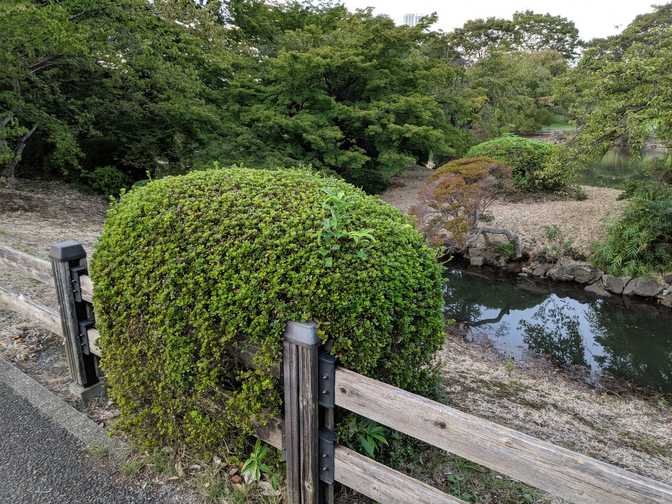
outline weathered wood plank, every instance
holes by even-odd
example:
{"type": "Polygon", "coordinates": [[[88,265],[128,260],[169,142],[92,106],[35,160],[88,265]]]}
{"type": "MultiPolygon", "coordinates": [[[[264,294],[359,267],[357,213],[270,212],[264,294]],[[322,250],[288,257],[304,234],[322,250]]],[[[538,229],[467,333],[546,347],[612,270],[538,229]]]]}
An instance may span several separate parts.
{"type": "Polygon", "coordinates": [[[300,443],[301,453],[300,457],[302,486],[302,504],[318,504],[319,482],[319,426],[318,383],[318,350],[319,340],[315,334],[315,344],[299,346],[299,381],[300,443]]]}
{"type": "Polygon", "coordinates": [[[672,503],[672,487],[648,478],[636,475],[627,471],[516,431],[344,369],[338,368],[336,374],[336,405],[426,442],[575,503],[602,504],[615,504],[672,503]]]}
{"type": "Polygon", "coordinates": [[[19,313],[32,320],[49,331],[62,336],[62,331],[60,317],[58,313],[48,308],[25,297],[25,296],[0,287],[0,305],[11,311],[19,313]]]}
{"type": "Polygon", "coordinates": [[[92,328],[87,330],[87,334],[89,349],[90,352],[99,357],[102,357],[102,351],[98,345],[98,341],[100,337],[100,333],[96,329],[92,328]]]}
{"type": "Polygon", "coordinates": [[[464,504],[464,501],[448,495],[433,487],[410,477],[342,446],[337,446],[335,456],[335,479],[342,484],[382,504],[464,504]]]}
{"type": "MultiPolygon", "coordinates": [[[[49,285],[53,285],[53,275],[50,263],[47,261],[14,249],[10,247],[0,246],[0,264],[4,264],[8,267],[22,272],[39,281],[49,285]]],[[[80,282],[83,299],[92,303],[93,295],[93,285],[89,275],[81,275],[80,282]]]]}
{"type": "Polygon", "coordinates": [[[286,462],[286,481],[287,503],[292,504],[301,504],[300,446],[300,425],[298,391],[298,350],[297,345],[285,340],[284,345],[283,366],[284,374],[284,446],[286,462]]]}
{"type": "Polygon", "coordinates": [[[93,284],[89,275],[81,275],[79,278],[80,282],[80,286],[82,295],[82,299],[91,303],[93,302],[93,284]]]}
{"type": "Polygon", "coordinates": [[[44,260],[6,246],[0,246],[0,264],[3,264],[10,268],[17,270],[39,281],[49,285],[53,284],[51,267],[48,261],[44,260]]]}
{"type": "MultiPolygon", "coordinates": [[[[446,494],[437,489],[346,448],[340,446],[336,448],[335,465],[335,477],[338,482],[382,504],[464,504],[461,500],[446,494]]],[[[283,448],[282,442],[281,421],[273,421],[265,429],[258,429],[256,434],[258,438],[280,450],[283,448]]]]}

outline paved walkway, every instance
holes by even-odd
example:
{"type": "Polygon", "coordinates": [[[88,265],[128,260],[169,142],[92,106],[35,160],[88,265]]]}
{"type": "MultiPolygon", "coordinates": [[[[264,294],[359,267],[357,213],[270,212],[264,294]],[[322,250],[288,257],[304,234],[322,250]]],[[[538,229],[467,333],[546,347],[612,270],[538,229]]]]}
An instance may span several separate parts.
{"type": "Polygon", "coordinates": [[[143,488],[137,483],[123,477],[113,462],[96,458],[85,449],[88,444],[106,445],[119,457],[126,453],[125,448],[107,437],[103,430],[92,421],[0,357],[0,504],[149,504],[160,503],[185,504],[193,502],[192,496],[169,485],[143,488]]]}
{"type": "Polygon", "coordinates": [[[0,383],[0,504],[54,503],[58,504],[83,503],[120,504],[161,502],[154,495],[134,489],[100,462],[94,459],[72,435],[46,418],[26,400],[18,396],[5,384],[0,383]]]}

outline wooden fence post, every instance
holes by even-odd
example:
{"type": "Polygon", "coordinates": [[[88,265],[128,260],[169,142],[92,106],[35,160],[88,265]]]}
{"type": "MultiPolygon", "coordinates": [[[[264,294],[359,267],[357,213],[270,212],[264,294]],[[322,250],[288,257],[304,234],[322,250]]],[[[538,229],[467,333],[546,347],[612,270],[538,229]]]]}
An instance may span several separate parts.
{"type": "MultiPolygon", "coordinates": [[[[89,352],[86,332],[93,324],[93,313],[92,306],[83,300],[79,280],[80,275],[85,274],[87,270],[86,253],[81,243],[71,240],[54,244],[49,252],[58,301],[67,362],[78,393],[86,400],[84,390],[97,384],[99,380],[96,357],[89,352]]],[[[98,386],[96,391],[86,395],[95,397],[101,393],[98,386]]]]}
{"type": "Polygon", "coordinates": [[[287,468],[287,504],[318,504],[319,492],[319,424],[318,389],[318,351],[320,343],[314,323],[289,322],[285,333],[283,366],[285,409],[284,427],[285,439],[284,443],[287,468]]]}

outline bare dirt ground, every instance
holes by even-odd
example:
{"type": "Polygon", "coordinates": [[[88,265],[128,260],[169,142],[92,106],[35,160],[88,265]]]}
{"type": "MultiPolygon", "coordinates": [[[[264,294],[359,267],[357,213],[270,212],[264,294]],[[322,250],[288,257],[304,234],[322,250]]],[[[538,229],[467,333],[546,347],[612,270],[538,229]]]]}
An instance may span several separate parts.
{"type": "MultiPolygon", "coordinates": [[[[672,481],[672,407],[667,398],[641,395],[635,392],[595,389],[576,380],[542,361],[511,364],[484,346],[466,343],[461,336],[449,335],[440,356],[444,363],[447,400],[457,408],[492,420],[661,481],[672,481]]],[[[40,204],[29,210],[3,209],[0,203],[0,243],[46,258],[49,245],[62,239],[80,239],[90,250],[103,225],[106,201],[96,196],[84,195],[62,184],[32,183],[21,184],[19,189],[37,193],[40,204]]],[[[65,394],[68,376],[58,339],[15,314],[0,309],[0,354],[16,362],[52,390],[65,394]]],[[[2,268],[0,272],[0,286],[25,293],[39,302],[54,305],[54,294],[50,288],[2,268]]],[[[408,188],[419,186],[427,175],[418,169],[409,173],[406,188],[393,187],[382,198],[407,210],[416,192],[408,188]]]]}
{"type": "Polygon", "coordinates": [[[622,467],[634,472],[665,482],[672,482],[672,404],[662,396],[640,394],[633,390],[595,388],[576,379],[541,359],[513,363],[504,359],[492,349],[465,342],[461,336],[449,334],[440,356],[442,360],[448,401],[457,408],[573,450],[622,467]]]}
{"type": "MultiPolygon", "coordinates": [[[[591,244],[604,236],[606,219],[617,216],[626,203],[617,199],[621,191],[613,189],[583,186],[587,198],[580,201],[535,195],[515,201],[499,200],[492,205],[488,212],[494,216],[493,226],[506,228],[518,234],[525,250],[531,252],[540,250],[547,241],[546,230],[548,226],[557,226],[561,233],[562,240],[570,240],[574,249],[584,255],[589,255],[591,248],[591,244]]],[[[417,193],[426,183],[432,171],[426,168],[418,166],[395,178],[391,187],[381,195],[382,199],[405,212],[418,202],[417,193]]]]}
{"type": "MultiPolygon", "coordinates": [[[[0,187],[0,245],[5,245],[47,260],[49,248],[54,243],[68,239],[80,240],[90,251],[103,225],[107,204],[106,200],[96,195],[84,194],[62,183],[34,181],[20,181],[15,192],[4,192],[0,187]]],[[[0,355],[11,360],[48,388],[70,400],[75,400],[68,392],[69,374],[64,358],[62,344],[59,337],[33,324],[25,318],[12,312],[0,310],[0,355]]],[[[0,286],[25,295],[32,300],[56,310],[55,292],[52,287],[17,273],[0,264],[0,286]]]]}

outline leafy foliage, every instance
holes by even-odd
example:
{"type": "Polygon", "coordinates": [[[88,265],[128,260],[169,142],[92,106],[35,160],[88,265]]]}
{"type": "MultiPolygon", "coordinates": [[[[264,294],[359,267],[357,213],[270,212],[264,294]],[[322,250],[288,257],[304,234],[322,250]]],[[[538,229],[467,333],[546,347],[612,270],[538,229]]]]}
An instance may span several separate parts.
{"type": "Polygon", "coordinates": [[[466,22],[462,28],[456,30],[449,35],[450,46],[468,61],[476,61],[494,52],[509,51],[534,52],[553,51],[558,53],[568,60],[575,58],[578,49],[581,45],[577,28],[572,21],[562,17],[536,13],[529,11],[515,12],[511,20],[492,17],[485,19],[477,19],[466,22]]]}
{"type": "Polygon", "coordinates": [[[458,154],[466,143],[467,135],[450,122],[451,116],[458,113],[462,104],[447,92],[459,74],[449,63],[423,49],[432,39],[422,25],[415,28],[397,28],[391,19],[373,16],[369,10],[339,16],[332,30],[322,30],[317,26],[307,26],[303,29],[285,33],[279,39],[276,53],[261,63],[254,61],[255,71],[261,65],[260,79],[252,80],[241,73],[232,86],[237,107],[236,122],[248,128],[245,162],[257,166],[283,164],[309,163],[317,168],[330,170],[370,192],[376,192],[384,188],[392,175],[419,161],[428,161],[430,153],[441,156],[458,154]]]}
{"type": "Polygon", "coordinates": [[[552,98],[554,81],[568,69],[567,61],[556,51],[532,52],[494,52],[488,54],[466,69],[464,96],[473,107],[474,115],[471,119],[471,127],[476,137],[487,138],[509,133],[535,132],[554,119],[555,105],[552,98]]]}
{"type": "Polygon", "coordinates": [[[620,34],[612,37],[592,41],[587,47],[578,64],[557,82],[556,92],[557,100],[566,107],[578,126],[578,134],[565,150],[564,161],[583,168],[601,158],[611,147],[616,146],[638,157],[646,140],[653,135],[669,147],[672,141],[672,105],[670,94],[666,92],[672,85],[672,4],[668,3],[654,8],[653,12],[639,16],[620,34]]]}
{"type": "Polygon", "coordinates": [[[543,142],[510,135],[493,139],[471,147],[467,153],[469,157],[483,156],[495,159],[512,167],[514,185],[519,189],[525,191],[538,190],[554,190],[562,187],[569,182],[569,172],[563,172],[561,166],[547,164],[557,149],[554,145],[543,142]]]}
{"type": "Polygon", "coordinates": [[[94,301],[104,356],[102,360],[111,395],[121,410],[120,426],[146,445],[185,444],[198,450],[214,451],[226,444],[231,447],[252,431],[252,418],[261,423],[280,412],[280,390],[273,371],[278,366],[286,322],[293,320],[316,320],[319,335],[345,367],[419,393],[430,393],[433,387],[431,358],[443,342],[442,277],[434,253],[401,212],[337,179],[315,175],[305,170],[258,170],[233,168],[191,172],[184,176],[159,179],[126,193],[110,212],[91,264],[95,286],[94,301]],[[330,218],[329,196],[342,193],[347,203],[347,217],[338,228],[346,233],[368,229],[365,257],[358,253],[363,245],[350,238],[339,239],[328,266],[321,251],[324,220],[330,218]],[[245,369],[240,355],[254,354],[255,370],[245,369]]]}
{"type": "Polygon", "coordinates": [[[431,182],[419,194],[420,203],[412,208],[411,212],[415,217],[419,228],[434,244],[442,244],[448,241],[458,249],[464,249],[468,243],[468,238],[474,234],[487,210],[498,195],[511,190],[511,168],[490,158],[476,157],[452,161],[438,168],[432,176],[431,182]]]}
{"type": "Polygon", "coordinates": [[[244,463],[241,469],[241,473],[247,480],[256,481],[260,481],[263,475],[267,476],[272,482],[274,488],[277,488],[279,480],[279,474],[273,474],[271,467],[267,462],[268,457],[269,459],[269,447],[257,439],[250,455],[244,463]]]}
{"type": "Polygon", "coordinates": [[[360,450],[370,457],[374,458],[383,448],[388,446],[387,431],[383,426],[368,419],[359,417],[355,415],[349,415],[343,425],[339,427],[339,436],[342,442],[350,446],[355,446],[360,450]]]}
{"type": "Polygon", "coordinates": [[[90,172],[85,172],[82,177],[94,190],[108,196],[117,196],[130,185],[129,178],[123,172],[112,166],[104,166],[96,168],[90,172]]]}
{"type": "MultiPolygon", "coordinates": [[[[431,49],[435,37],[423,28],[397,28],[390,19],[373,16],[370,10],[350,13],[340,5],[291,3],[272,5],[256,1],[205,2],[201,7],[192,2],[132,0],[65,0],[57,3],[14,0],[0,4],[3,37],[0,41],[0,110],[12,114],[12,128],[36,129],[20,168],[26,173],[64,174],[72,178],[97,166],[114,165],[137,180],[149,169],[156,172],[182,173],[220,159],[265,167],[305,164],[332,171],[370,191],[382,190],[391,176],[413,163],[427,161],[430,155],[454,155],[464,148],[469,137],[456,120],[463,112],[463,102],[449,91],[461,72],[431,49]]],[[[14,136],[3,123],[0,139],[14,136]]]]}
{"type": "Polygon", "coordinates": [[[647,184],[636,190],[631,190],[632,197],[622,216],[610,225],[607,238],[604,242],[596,244],[594,248],[593,261],[599,267],[613,274],[643,275],[643,274],[668,271],[672,269],[672,188],[668,185],[655,185],[647,184]]]}

